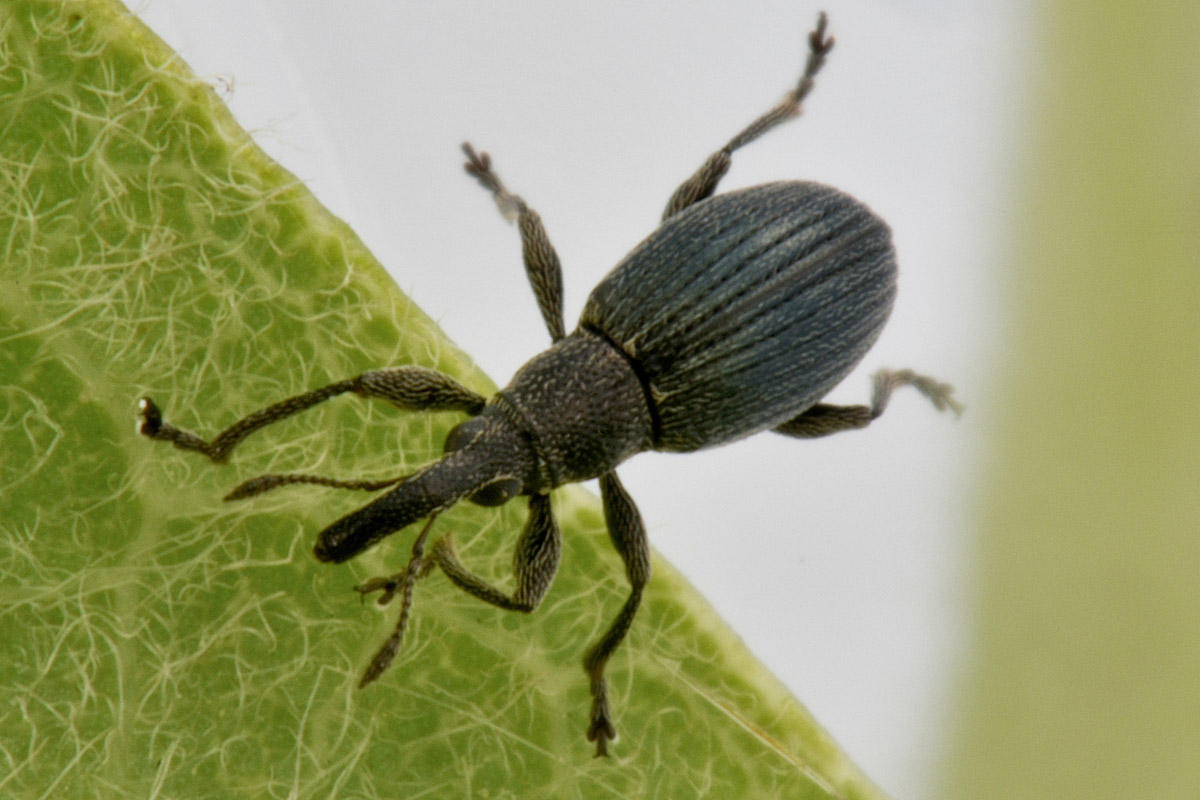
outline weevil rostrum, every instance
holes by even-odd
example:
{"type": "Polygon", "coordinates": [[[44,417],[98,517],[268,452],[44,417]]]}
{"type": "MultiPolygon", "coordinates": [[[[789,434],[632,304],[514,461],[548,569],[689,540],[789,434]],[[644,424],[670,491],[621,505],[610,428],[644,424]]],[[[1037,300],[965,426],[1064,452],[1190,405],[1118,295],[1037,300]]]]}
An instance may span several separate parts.
{"type": "Polygon", "coordinates": [[[343,480],[308,474],[267,474],[233,488],[226,500],[244,499],[284,485],[297,483],[388,492],[319,532],[313,553],[321,562],[342,563],[398,530],[425,519],[405,569],[356,587],[364,595],[380,592],[382,603],[401,597],[399,621],[361,677],[360,688],[379,678],[401,648],[417,579],[435,566],[462,590],[507,610],[532,612],[546,596],[558,567],[561,545],[548,494],[560,485],[598,478],[608,533],[625,566],[631,593],[607,630],[583,657],[593,699],[585,734],[603,756],[616,736],[604,668],[635,619],[650,572],[650,552],[642,518],[614,471],[623,461],[644,450],[687,452],[713,447],[768,430],[802,439],[865,427],[882,414],[894,389],[912,385],[941,409],[959,410],[949,386],[906,369],[876,373],[870,405],[831,405],[819,401],[855,367],[879,335],[894,302],[897,270],[889,228],[861,202],[833,188],[810,182],[776,182],[714,196],[734,152],[798,114],[833,45],[823,13],[808,38],[808,58],[800,79],[781,101],[713,153],[669,198],[660,227],[633,249],[593,291],[574,332],[567,334],[563,321],[561,265],[538,214],[501,182],[488,155],[463,144],[466,171],[490,192],[503,213],[517,222],[528,277],[553,344],[524,365],[507,386],[487,399],[441,373],[417,365],[377,369],[286,399],[249,415],[208,440],[168,424],[150,398],[140,400],[140,433],[223,463],[247,435],[342,393],[386,400],[405,410],[460,411],[469,416],[446,436],[443,458],[408,476],[381,481],[343,480]],[[515,589],[509,595],[460,563],[448,535],[425,547],[438,514],[464,499],[483,506],[498,506],[518,496],[528,497],[529,518],[516,543],[513,562],[515,589]]]}

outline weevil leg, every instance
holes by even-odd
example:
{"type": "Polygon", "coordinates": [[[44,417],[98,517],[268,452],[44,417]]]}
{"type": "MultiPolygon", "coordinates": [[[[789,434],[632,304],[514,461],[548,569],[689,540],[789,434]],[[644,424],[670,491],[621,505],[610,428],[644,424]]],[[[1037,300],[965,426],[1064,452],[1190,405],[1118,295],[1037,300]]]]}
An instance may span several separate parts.
{"type": "Polygon", "coordinates": [[[775,432],[797,438],[817,438],[847,430],[865,428],[873,419],[871,406],[862,405],[842,406],[819,403],[790,420],[774,428],[775,432]]]}
{"type": "Polygon", "coordinates": [[[644,588],[651,575],[650,551],[644,525],[638,509],[614,472],[609,472],[599,478],[606,523],[611,540],[624,562],[631,591],[625,603],[605,634],[592,647],[584,658],[584,667],[589,677],[593,701],[587,739],[596,743],[596,756],[606,756],[609,742],[616,739],[616,730],[612,720],[608,701],[607,684],[604,673],[607,662],[629,631],[640,604],[644,588]]]}
{"type": "Polygon", "coordinates": [[[483,187],[491,192],[502,214],[511,221],[515,218],[520,232],[525,269],[547,328],[553,341],[557,341],[565,336],[561,262],[536,211],[528,207],[522,198],[508,191],[492,168],[490,156],[485,152],[476,152],[469,143],[463,143],[462,148],[468,160],[464,166],[467,172],[478,180],[483,187]]]}
{"type": "Polygon", "coordinates": [[[872,405],[841,406],[826,404],[816,404],[794,418],[774,428],[776,432],[798,438],[816,438],[847,430],[863,428],[882,415],[894,390],[902,386],[912,386],[929,399],[939,411],[951,410],[957,415],[962,414],[962,407],[953,397],[953,387],[927,376],[907,370],[880,370],[873,377],[872,405]]]}
{"type": "Polygon", "coordinates": [[[463,566],[455,553],[449,536],[444,536],[433,546],[432,559],[456,586],[484,601],[507,610],[530,612],[537,608],[552,584],[561,557],[561,538],[559,529],[552,513],[549,495],[532,495],[529,504],[529,517],[515,547],[513,555],[513,571],[517,587],[510,596],[463,566]]]}
{"type": "Polygon", "coordinates": [[[405,410],[455,410],[477,415],[486,403],[484,398],[443,373],[420,366],[407,366],[368,371],[350,379],[337,382],[281,401],[248,415],[207,441],[196,434],[176,427],[164,421],[157,405],[147,396],[138,403],[141,419],[138,431],[149,438],[170,442],[177,448],[201,453],[216,463],[224,463],[233,449],[244,439],[258,430],[316,405],[330,398],[348,392],[367,398],[382,398],[405,410]]]}
{"type": "Polygon", "coordinates": [[[375,654],[359,682],[360,689],[377,679],[390,665],[401,647],[411,610],[415,584],[418,579],[428,572],[428,565],[424,559],[426,538],[437,516],[433,513],[415,540],[410,561],[404,570],[386,578],[377,578],[369,580],[355,588],[363,597],[375,591],[384,591],[378,601],[379,605],[386,605],[398,592],[402,599],[399,618],[392,634],[375,654]]]}
{"type": "Polygon", "coordinates": [[[834,38],[826,35],[827,18],[823,11],[818,18],[817,25],[808,37],[809,51],[804,71],[795,87],[774,107],[748,125],[720,149],[711,155],[695,173],[676,189],[669,201],[663,215],[664,221],[695,203],[712,195],[719,182],[729,169],[733,152],[748,144],[782,123],[799,115],[802,103],[813,87],[815,79],[834,44],[834,38]]]}
{"type": "Polygon", "coordinates": [[[539,605],[552,583],[561,556],[561,539],[559,530],[551,512],[549,496],[537,494],[530,499],[530,516],[515,548],[513,564],[517,587],[511,597],[460,565],[447,535],[435,543],[429,561],[425,561],[424,542],[436,516],[432,516],[415,541],[410,562],[404,570],[389,576],[371,579],[355,588],[363,596],[378,591],[383,592],[377,601],[381,605],[387,604],[398,594],[402,596],[401,613],[394,631],[375,655],[359,683],[360,689],[377,679],[393,661],[402,643],[410,612],[415,583],[436,565],[460,588],[477,597],[505,609],[529,612],[539,605]]]}
{"type": "Polygon", "coordinates": [[[903,386],[911,386],[927,398],[939,412],[949,410],[959,417],[965,408],[953,397],[953,387],[932,377],[919,374],[909,369],[901,370],[880,370],[873,375],[872,412],[873,418],[878,418],[885,409],[893,391],[903,386]]]}

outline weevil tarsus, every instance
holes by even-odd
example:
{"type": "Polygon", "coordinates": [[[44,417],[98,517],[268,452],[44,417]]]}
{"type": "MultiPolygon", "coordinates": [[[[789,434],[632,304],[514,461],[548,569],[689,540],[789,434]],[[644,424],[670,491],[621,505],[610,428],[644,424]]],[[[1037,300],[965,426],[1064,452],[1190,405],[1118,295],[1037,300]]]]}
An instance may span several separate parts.
{"type": "Polygon", "coordinates": [[[911,386],[933,403],[938,411],[950,410],[957,416],[961,416],[964,407],[953,397],[953,387],[932,377],[916,373],[910,369],[900,370],[880,370],[873,375],[872,409],[872,418],[878,418],[883,412],[887,405],[891,395],[898,387],[911,386]]]}

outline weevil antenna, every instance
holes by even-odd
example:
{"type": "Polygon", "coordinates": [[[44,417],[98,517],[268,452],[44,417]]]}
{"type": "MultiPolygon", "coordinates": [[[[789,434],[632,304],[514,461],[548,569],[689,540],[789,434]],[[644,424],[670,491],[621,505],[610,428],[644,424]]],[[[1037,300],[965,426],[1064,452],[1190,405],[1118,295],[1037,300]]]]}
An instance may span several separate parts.
{"type": "Polygon", "coordinates": [[[344,393],[351,392],[365,398],[383,399],[402,409],[436,411],[441,410],[462,411],[472,415],[480,414],[485,404],[484,398],[443,373],[420,366],[407,366],[367,371],[353,378],[336,382],[283,400],[261,409],[243,418],[208,440],[192,432],[174,426],[164,420],[160,408],[147,396],[139,401],[139,433],[152,439],[170,442],[177,448],[201,453],[216,463],[224,463],[232,451],[246,438],[257,431],[344,393]]]}
{"type": "Polygon", "coordinates": [[[223,499],[228,502],[247,499],[289,484],[310,484],[350,490],[375,491],[395,485],[407,479],[410,475],[378,480],[343,480],[311,474],[294,473],[292,474],[264,474],[243,482],[230,491],[223,499]]]}

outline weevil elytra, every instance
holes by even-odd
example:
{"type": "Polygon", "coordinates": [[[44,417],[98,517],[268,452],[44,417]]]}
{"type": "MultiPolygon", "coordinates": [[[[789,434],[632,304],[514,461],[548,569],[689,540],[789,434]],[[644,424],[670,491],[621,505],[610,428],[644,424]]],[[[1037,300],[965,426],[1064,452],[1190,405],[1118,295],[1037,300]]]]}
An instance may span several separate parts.
{"type": "Polygon", "coordinates": [[[708,158],[669,198],[661,226],[633,250],[592,292],[575,332],[568,334],[563,323],[561,265],[538,215],[500,180],[488,155],[463,144],[467,170],[518,225],[526,271],[553,344],[522,367],[504,389],[487,399],[439,372],[413,365],[379,369],[289,398],[249,415],[209,440],[166,423],[152,399],[140,401],[140,433],[222,463],[242,440],[261,428],[343,393],[382,399],[407,410],[458,411],[470,416],[447,435],[442,458],[411,475],[382,481],[344,480],[308,474],[265,474],[237,486],[225,499],[244,499],[287,484],[306,483],[338,488],[389,491],[319,532],[313,553],[323,562],[341,563],[402,528],[425,518],[405,570],[357,586],[362,595],[381,592],[381,603],[401,596],[401,612],[393,633],[366,667],[360,687],[377,679],[394,659],[402,643],[417,579],[436,566],[458,587],[500,608],[528,612],[537,608],[551,586],[560,558],[560,534],[548,501],[551,489],[598,477],[608,532],[625,565],[631,593],[609,627],[583,658],[593,700],[586,733],[602,756],[616,736],[604,667],[631,627],[650,576],[650,553],[642,517],[614,471],[625,459],[645,450],[685,452],[712,447],[768,430],[803,439],[865,427],[881,415],[894,389],[912,385],[941,409],[958,409],[949,386],[908,370],[878,372],[869,405],[836,406],[819,401],[858,364],[879,334],[892,308],[897,268],[888,227],[861,202],[830,187],[808,182],[778,182],[713,196],[736,151],[797,114],[833,46],[823,13],[808,38],[808,58],[800,79],[780,103],[759,117],[708,158]],[[515,591],[506,593],[464,567],[446,534],[425,550],[436,516],[463,499],[485,506],[500,505],[518,496],[529,497],[529,518],[514,547],[515,591]]]}

